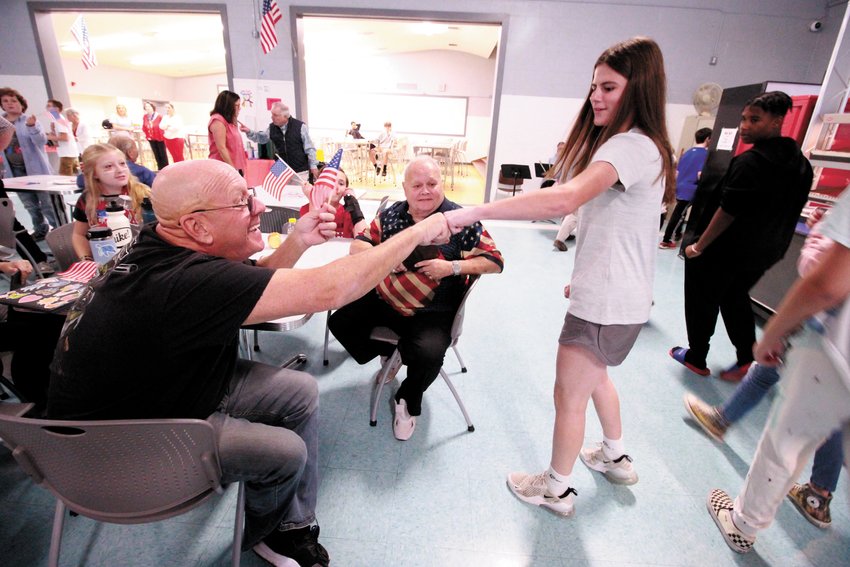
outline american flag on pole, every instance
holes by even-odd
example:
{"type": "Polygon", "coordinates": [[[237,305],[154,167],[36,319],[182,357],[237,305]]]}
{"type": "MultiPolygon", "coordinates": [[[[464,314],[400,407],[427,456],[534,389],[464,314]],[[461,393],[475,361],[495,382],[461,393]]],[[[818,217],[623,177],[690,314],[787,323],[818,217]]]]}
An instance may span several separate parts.
{"type": "Polygon", "coordinates": [[[338,174],[343,153],[343,149],[339,149],[327,165],[322,170],[312,189],[310,200],[314,208],[320,208],[326,202],[337,189],[337,182],[338,174]]]}
{"type": "Polygon", "coordinates": [[[285,187],[291,178],[295,175],[295,171],[279,158],[271,167],[263,183],[263,189],[275,198],[280,201],[283,195],[285,187]]]}
{"type": "Polygon", "coordinates": [[[268,53],[277,46],[278,42],[275,29],[275,25],[282,17],[277,4],[275,0],[263,0],[262,17],[261,21],[260,40],[262,49],[264,54],[268,53]]]}
{"type": "Polygon", "coordinates": [[[70,30],[72,34],[81,47],[82,55],[82,62],[86,70],[90,69],[97,66],[97,59],[90,42],[90,39],[86,24],[81,14],[74,22],[70,30]]]}

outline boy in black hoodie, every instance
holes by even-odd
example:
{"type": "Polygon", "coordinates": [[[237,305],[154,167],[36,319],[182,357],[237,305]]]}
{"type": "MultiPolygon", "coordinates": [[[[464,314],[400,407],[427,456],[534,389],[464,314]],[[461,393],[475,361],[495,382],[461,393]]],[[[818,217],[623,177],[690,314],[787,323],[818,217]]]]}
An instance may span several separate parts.
{"type": "Polygon", "coordinates": [[[746,103],[742,112],[740,126],[741,141],[753,144],[752,148],[732,159],[728,170],[715,191],[706,196],[706,202],[695,221],[694,240],[685,250],[685,311],[689,348],[675,347],[668,354],[695,372],[706,377],[709,373],[706,363],[710,340],[715,328],[718,312],[722,315],[729,337],[736,349],[737,362],[719,374],[722,379],[736,382],[742,379],[753,360],[752,349],[755,339],[755,323],[748,292],[768,269],[783,257],[791,241],[801,211],[807,199],[813,176],[811,165],[801,152],[795,140],[781,136],[782,123],[792,104],[791,98],[783,92],[773,91],[756,96],[746,103]]]}

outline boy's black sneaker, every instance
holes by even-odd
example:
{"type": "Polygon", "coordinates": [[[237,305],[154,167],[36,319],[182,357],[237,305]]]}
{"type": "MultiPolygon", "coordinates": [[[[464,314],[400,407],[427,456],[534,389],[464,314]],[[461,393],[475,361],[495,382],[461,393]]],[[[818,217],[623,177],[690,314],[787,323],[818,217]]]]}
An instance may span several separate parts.
{"type": "Polygon", "coordinates": [[[254,547],[254,551],[264,559],[276,567],[329,567],[329,556],[325,548],[317,542],[320,530],[318,525],[303,528],[283,531],[275,530],[262,541],[254,547]]]}

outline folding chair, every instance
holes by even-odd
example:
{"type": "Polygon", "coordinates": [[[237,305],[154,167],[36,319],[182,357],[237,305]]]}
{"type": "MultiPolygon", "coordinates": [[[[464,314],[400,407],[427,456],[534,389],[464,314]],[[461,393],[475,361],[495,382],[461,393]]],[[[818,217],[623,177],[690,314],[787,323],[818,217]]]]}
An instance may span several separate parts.
{"type": "MultiPolygon", "coordinates": [[[[370,416],[370,426],[377,426],[377,408],[383,387],[387,380],[387,377],[392,368],[401,366],[401,355],[397,347],[393,353],[383,364],[376,378],[376,385],[371,403],[370,416]]],[[[456,347],[458,341],[462,333],[465,307],[466,302],[472,290],[480,277],[471,275],[466,291],[455,316],[451,330],[451,345],[462,367],[462,372],[466,372],[467,370],[456,347]]],[[[462,400],[445,370],[441,367],[440,374],[453,395],[462,413],[467,424],[467,431],[471,432],[475,430],[462,400]]],[[[374,340],[388,343],[397,346],[400,337],[388,327],[375,327],[369,337],[374,340]]]]}
{"type": "MultiPolygon", "coordinates": [[[[150,523],[183,514],[203,503],[215,493],[222,493],[221,474],[213,426],[206,421],[193,419],[122,420],[108,421],[68,421],[33,419],[20,416],[28,405],[1,403],[0,408],[0,437],[9,448],[20,467],[38,484],[52,492],[57,498],[49,557],[50,567],[58,567],[65,512],[69,510],[97,521],[121,524],[150,523]]],[[[239,482],[232,553],[232,565],[239,567],[244,521],[244,484],[239,482]]]]}

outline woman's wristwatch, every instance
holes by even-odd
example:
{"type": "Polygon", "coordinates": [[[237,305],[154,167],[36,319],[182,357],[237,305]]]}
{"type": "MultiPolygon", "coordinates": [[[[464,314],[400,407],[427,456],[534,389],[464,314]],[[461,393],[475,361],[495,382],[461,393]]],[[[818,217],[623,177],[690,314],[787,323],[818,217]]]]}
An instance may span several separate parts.
{"type": "Polygon", "coordinates": [[[461,275],[461,268],[459,260],[455,260],[451,262],[452,268],[452,274],[453,276],[457,276],[461,275]]]}

